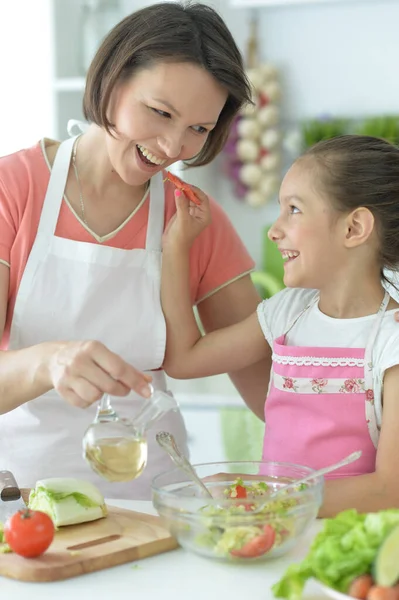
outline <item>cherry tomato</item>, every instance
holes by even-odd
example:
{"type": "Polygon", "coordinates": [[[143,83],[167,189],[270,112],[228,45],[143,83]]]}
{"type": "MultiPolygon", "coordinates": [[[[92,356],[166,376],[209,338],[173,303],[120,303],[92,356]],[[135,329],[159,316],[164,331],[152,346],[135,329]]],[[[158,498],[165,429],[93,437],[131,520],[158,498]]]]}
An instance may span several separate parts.
{"type": "Polygon", "coordinates": [[[256,536],[238,550],[233,550],[230,552],[232,556],[243,558],[255,558],[263,555],[270,551],[274,544],[276,535],[274,528],[270,525],[265,525],[263,528],[263,534],[256,536]]]}
{"type": "Polygon", "coordinates": [[[367,600],[369,592],[373,586],[373,580],[370,574],[367,574],[360,576],[353,580],[350,586],[348,591],[348,595],[359,600],[367,600]]]}
{"type": "Polygon", "coordinates": [[[54,536],[54,525],[50,517],[44,512],[27,509],[23,509],[11,516],[6,522],[4,526],[4,538],[6,542],[15,553],[24,557],[29,558],[37,557],[45,552],[53,540],[54,536]]]}

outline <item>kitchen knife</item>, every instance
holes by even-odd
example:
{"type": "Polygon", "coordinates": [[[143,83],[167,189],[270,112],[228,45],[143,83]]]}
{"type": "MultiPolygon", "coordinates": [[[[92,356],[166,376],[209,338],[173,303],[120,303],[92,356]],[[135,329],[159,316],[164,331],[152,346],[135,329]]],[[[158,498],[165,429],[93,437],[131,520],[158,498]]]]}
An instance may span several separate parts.
{"type": "Polygon", "coordinates": [[[6,470],[0,470],[0,523],[4,523],[11,516],[19,510],[26,509],[26,505],[22,498],[20,489],[12,473],[6,470]]]}

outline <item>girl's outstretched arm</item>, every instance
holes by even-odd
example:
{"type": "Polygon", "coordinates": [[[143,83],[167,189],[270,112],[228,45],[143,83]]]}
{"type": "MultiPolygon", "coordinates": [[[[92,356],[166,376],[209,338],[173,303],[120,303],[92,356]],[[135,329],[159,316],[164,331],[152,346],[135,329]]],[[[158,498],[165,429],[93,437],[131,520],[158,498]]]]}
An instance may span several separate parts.
{"type": "Polygon", "coordinates": [[[162,305],[166,321],[167,331],[166,351],[164,365],[167,374],[175,378],[195,378],[239,370],[257,362],[271,353],[270,348],[265,339],[255,312],[243,321],[232,326],[212,332],[202,337],[195,319],[191,304],[189,281],[189,250],[195,238],[210,222],[209,201],[205,194],[200,194],[201,206],[194,205],[183,195],[176,191],[176,203],[177,211],[164,234],[161,291],[162,305]]]}
{"type": "Polygon", "coordinates": [[[342,510],[354,508],[361,512],[373,512],[394,507],[399,509],[399,481],[397,463],[399,428],[399,366],[394,366],[386,371],[384,379],[383,398],[383,414],[381,432],[377,452],[375,472],[369,474],[326,481],[325,495],[323,505],[319,517],[328,517],[333,516],[342,510]]]}

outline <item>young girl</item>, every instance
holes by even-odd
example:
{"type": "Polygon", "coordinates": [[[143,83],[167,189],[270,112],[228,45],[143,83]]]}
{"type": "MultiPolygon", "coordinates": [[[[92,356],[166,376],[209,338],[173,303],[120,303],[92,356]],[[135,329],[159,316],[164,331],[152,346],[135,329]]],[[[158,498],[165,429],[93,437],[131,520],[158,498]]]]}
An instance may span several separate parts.
{"type": "Polygon", "coordinates": [[[385,269],[396,270],[399,264],[399,149],[382,140],[363,136],[342,136],[317,144],[296,161],[285,176],[280,191],[280,215],[268,234],[278,246],[284,260],[284,282],[287,288],[259,305],[257,311],[244,321],[201,337],[191,308],[189,284],[189,250],[194,240],[210,222],[209,199],[198,191],[201,207],[190,206],[187,198],[176,192],[177,214],[164,235],[162,283],[162,302],[167,324],[167,347],[164,367],[172,377],[193,378],[238,370],[267,358],[271,367],[269,389],[265,406],[265,428],[263,460],[298,463],[317,469],[339,460],[355,450],[362,450],[360,460],[327,476],[324,500],[319,516],[326,517],[348,508],[370,511],[399,506],[399,480],[396,467],[397,440],[399,435],[399,331],[392,314],[399,306],[385,290],[385,269]]]}

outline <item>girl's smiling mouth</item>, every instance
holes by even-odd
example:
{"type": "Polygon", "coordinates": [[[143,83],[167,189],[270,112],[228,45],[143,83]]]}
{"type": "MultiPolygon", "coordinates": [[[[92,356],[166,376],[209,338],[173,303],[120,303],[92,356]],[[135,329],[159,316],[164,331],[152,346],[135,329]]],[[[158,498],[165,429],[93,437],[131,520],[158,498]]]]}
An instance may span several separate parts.
{"type": "Polygon", "coordinates": [[[284,262],[292,261],[293,260],[299,256],[299,252],[290,250],[280,250],[284,262]]]}

